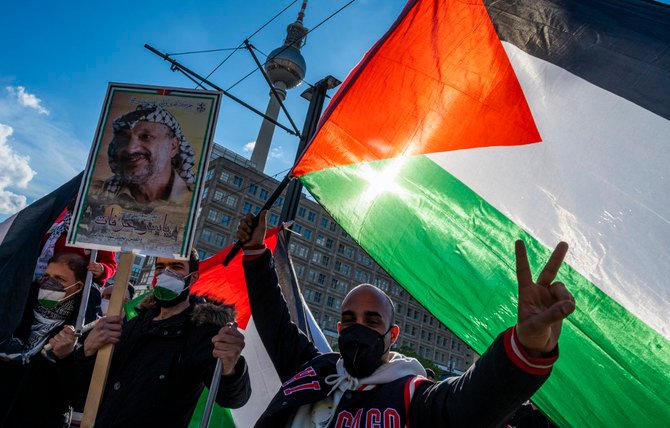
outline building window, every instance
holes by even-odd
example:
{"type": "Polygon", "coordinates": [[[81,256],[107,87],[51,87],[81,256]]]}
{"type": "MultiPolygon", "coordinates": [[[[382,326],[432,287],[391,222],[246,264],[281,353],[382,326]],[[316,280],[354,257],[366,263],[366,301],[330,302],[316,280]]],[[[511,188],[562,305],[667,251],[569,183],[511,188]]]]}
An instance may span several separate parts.
{"type": "Polygon", "coordinates": [[[356,280],[362,283],[367,283],[369,280],[369,275],[367,272],[358,270],[355,270],[355,274],[354,276],[356,280]]]}
{"type": "Polygon", "coordinates": [[[345,275],[349,275],[351,267],[347,264],[339,262],[341,261],[336,261],[335,264],[335,270],[345,275]]]}
{"type": "Polygon", "coordinates": [[[296,233],[301,234],[302,230],[302,226],[299,224],[295,223],[292,228],[296,233]]]}
{"type": "Polygon", "coordinates": [[[322,255],[321,253],[315,251],[312,256],[312,262],[318,263],[321,261],[322,255]]]}
{"type": "Polygon", "coordinates": [[[259,198],[264,201],[268,199],[269,193],[269,191],[263,188],[262,187],[259,194],[259,198]]]}
{"type": "Polygon", "coordinates": [[[304,288],[303,290],[303,294],[306,300],[312,300],[313,296],[313,290],[309,288],[304,288]]]}
{"type": "Polygon", "coordinates": [[[242,178],[238,176],[234,176],[233,180],[233,184],[234,186],[239,188],[242,186],[243,180],[242,178]]]}
{"type": "Polygon", "coordinates": [[[362,251],[361,250],[358,254],[358,262],[364,265],[369,267],[372,266],[372,259],[366,254],[362,251]]]}
{"type": "Polygon", "coordinates": [[[315,292],[314,295],[314,299],[313,299],[315,303],[319,303],[321,302],[322,294],[321,292],[315,292]]]}
{"type": "Polygon", "coordinates": [[[324,246],[325,244],[326,239],[325,238],[322,234],[318,233],[316,237],[315,243],[320,246],[324,246]]]}
{"type": "Polygon", "coordinates": [[[296,276],[300,278],[302,278],[302,277],[304,273],[304,266],[296,264],[295,267],[296,276]]]}
{"type": "Polygon", "coordinates": [[[207,216],[207,220],[213,222],[217,222],[219,213],[218,211],[214,209],[210,209],[207,216]]]}
{"type": "Polygon", "coordinates": [[[307,210],[305,207],[299,207],[298,209],[298,213],[297,213],[299,217],[304,218],[306,214],[307,210]]]}
{"type": "Polygon", "coordinates": [[[205,181],[209,181],[213,178],[215,171],[214,169],[209,169],[211,170],[208,170],[205,177],[205,181]]]}
{"type": "Polygon", "coordinates": [[[303,232],[303,236],[306,240],[310,240],[312,235],[312,230],[307,228],[304,228],[303,232]]]}
{"type": "Polygon", "coordinates": [[[223,235],[217,233],[215,239],[215,244],[220,247],[223,247],[225,238],[223,235]]]}
{"type": "Polygon", "coordinates": [[[339,244],[338,247],[338,253],[343,255],[348,258],[351,259],[353,258],[354,250],[350,247],[343,244],[339,244]]]}
{"type": "Polygon", "coordinates": [[[330,223],[329,229],[331,232],[335,232],[337,228],[337,226],[336,222],[332,221],[330,223]]]}
{"type": "Polygon", "coordinates": [[[225,227],[229,227],[231,219],[231,216],[225,214],[221,216],[220,224],[224,226],[225,227]]]}
{"type": "Polygon", "coordinates": [[[211,236],[212,234],[210,230],[206,229],[204,229],[201,234],[201,240],[205,241],[206,242],[210,242],[211,240],[211,236]]]}
{"type": "Polygon", "coordinates": [[[332,250],[334,242],[331,238],[327,238],[326,240],[325,247],[332,250]]]}
{"type": "Polygon", "coordinates": [[[224,198],[225,194],[222,190],[216,189],[218,190],[215,190],[213,198],[214,201],[220,201],[224,198]]]}
{"type": "Polygon", "coordinates": [[[388,292],[389,288],[389,281],[383,278],[376,278],[374,281],[374,285],[386,292],[388,292]]]}
{"type": "Polygon", "coordinates": [[[205,188],[204,189],[202,195],[202,200],[203,200],[207,197],[208,191],[209,188],[207,187],[205,188]]]}
{"type": "Polygon", "coordinates": [[[237,202],[237,197],[233,195],[229,195],[226,199],[226,205],[231,207],[235,207],[237,202]]]}
{"type": "Polygon", "coordinates": [[[219,178],[218,180],[223,183],[227,183],[228,182],[230,178],[230,174],[228,172],[224,171],[222,171],[219,176],[219,178]]]}
{"type": "Polygon", "coordinates": [[[247,193],[255,196],[258,190],[258,186],[254,184],[250,184],[248,189],[247,193]]]}
{"type": "Polygon", "coordinates": [[[320,222],[320,226],[321,228],[326,229],[328,228],[329,221],[326,217],[322,218],[320,222]]]}
{"type": "Polygon", "coordinates": [[[245,202],[243,208],[242,212],[246,214],[250,212],[251,212],[252,208],[252,204],[248,202],[245,202]]]}
{"type": "Polygon", "coordinates": [[[277,225],[279,221],[279,217],[277,214],[271,213],[268,221],[271,226],[275,226],[277,225]]]}
{"type": "Polygon", "coordinates": [[[316,213],[312,211],[309,211],[307,216],[307,220],[313,223],[315,222],[316,218],[316,213]]]}
{"type": "Polygon", "coordinates": [[[317,277],[317,281],[316,282],[321,285],[324,285],[326,281],[326,275],[321,273],[319,273],[317,277]]]}
{"type": "Polygon", "coordinates": [[[282,197],[278,197],[273,206],[280,207],[283,205],[284,198],[282,197]]]}

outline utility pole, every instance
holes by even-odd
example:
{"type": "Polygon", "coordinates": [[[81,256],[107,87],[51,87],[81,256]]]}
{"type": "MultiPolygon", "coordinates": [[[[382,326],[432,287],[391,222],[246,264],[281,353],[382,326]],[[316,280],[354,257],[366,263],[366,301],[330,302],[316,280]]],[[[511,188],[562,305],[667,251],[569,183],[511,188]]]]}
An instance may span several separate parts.
{"type": "MultiPolygon", "coordinates": [[[[298,161],[309,142],[315,133],[321,114],[326,96],[328,90],[338,86],[342,83],[334,77],[330,75],[314,84],[300,95],[310,101],[294,163],[298,161]]],[[[291,221],[295,219],[299,203],[302,190],[302,184],[297,180],[293,180],[289,185],[285,196],[285,200],[280,217],[281,222],[291,221]]],[[[290,239],[290,234],[286,239],[290,239]]]]}

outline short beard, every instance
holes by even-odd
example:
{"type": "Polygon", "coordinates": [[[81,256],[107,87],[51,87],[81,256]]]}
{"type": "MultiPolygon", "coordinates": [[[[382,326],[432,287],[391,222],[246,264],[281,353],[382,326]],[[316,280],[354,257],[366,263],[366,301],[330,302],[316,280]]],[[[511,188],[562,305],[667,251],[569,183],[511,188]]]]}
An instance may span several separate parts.
{"type": "Polygon", "coordinates": [[[150,157],[147,160],[147,164],[142,170],[131,173],[127,173],[123,160],[119,161],[118,166],[118,171],[117,175],[119,175],[125,184],[131,186],[137,186],[144,185],[150,182],[150,179],[154,176],[155,172],[155,167],[150,157]]]}

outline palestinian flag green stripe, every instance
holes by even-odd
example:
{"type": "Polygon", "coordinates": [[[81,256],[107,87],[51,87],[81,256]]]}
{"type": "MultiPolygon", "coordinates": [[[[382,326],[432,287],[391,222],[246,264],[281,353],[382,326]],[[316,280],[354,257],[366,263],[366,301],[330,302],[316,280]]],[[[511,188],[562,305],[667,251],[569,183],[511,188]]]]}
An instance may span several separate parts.
{"type": "MultiPolygon", "coordinates": [[[[539,267],[550,256],[550,250],[461,182],[426,156],[419,156],[334,167],[310,173],[301,177],[302,182],[345,230],[391,275],[418,301],[479,353],[483,352],[497,333],[514,324],[516,315],[516,291],[514,240],[521,238],[527,243],[531,266],[539,267]]],[[[561,426],[655,426],[670,421],[670,410],[666,396],[670,382],[670,342],[628,311],[570,266],[565,263],[558,276],[576,297],[578,309],[565,321],[560,343],[561,355],[549,380],[533,399],[561,426]],[[601,408],[574,405],[578,402],[588,402],[601,408]]]]}
{"type": "MultiPolygon", "coordinates": [[[[209,425],[210,428],[236,428],[230,409],[221,407],[217,405],[213,405],[212,413],[209,425]]],[[[189,424],[189,428],[199,428],[205,408],[208,395],[209,389],[205,388],[200,396],[191,420],[189,424]]]]}

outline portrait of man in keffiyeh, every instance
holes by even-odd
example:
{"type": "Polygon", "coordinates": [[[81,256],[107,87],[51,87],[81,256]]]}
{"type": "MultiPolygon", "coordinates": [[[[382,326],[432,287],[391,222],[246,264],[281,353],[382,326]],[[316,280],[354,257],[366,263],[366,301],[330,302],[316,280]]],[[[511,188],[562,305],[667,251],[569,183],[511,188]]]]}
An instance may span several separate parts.
{"type": "Polygon", "coordinates": [[[155,202],[166,201],[178,204],[190,198],[195,180],[194,166],[195,154],[185,137],[179,122],[169,111],[155,104],[141,104],[136,109],[115,119],[112,125],[114,134],[108,148],[108,163],[114,175],[105,180],[101,189],[106,195],[141,204],[155,202]]]}

